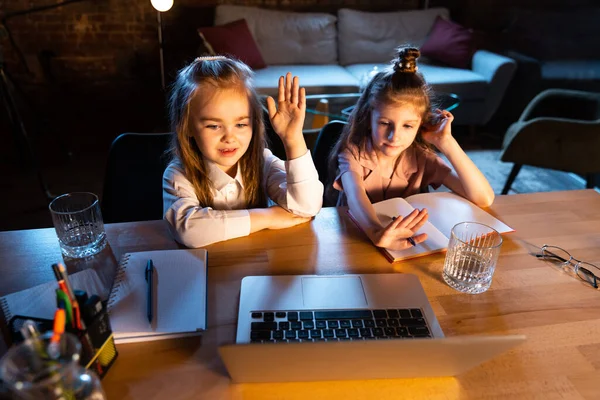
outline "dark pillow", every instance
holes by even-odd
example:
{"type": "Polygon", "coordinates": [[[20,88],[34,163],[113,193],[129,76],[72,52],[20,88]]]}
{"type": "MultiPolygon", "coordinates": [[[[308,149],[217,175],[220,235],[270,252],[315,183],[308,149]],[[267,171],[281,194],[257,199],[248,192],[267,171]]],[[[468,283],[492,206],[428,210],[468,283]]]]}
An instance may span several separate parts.
{"type": "Polygon", "coordinates": [[[245,19],[241,19],[223,25],[198,28],[198,32],[205,46],[211,54],[227,54],[235,57],[244,62],[253,69],[259,69],[267,67],[265,63],[258,47],[249,29],[245,19]]]}
{"type": "Polygon", "coordinates": [[[454,67],[461,68],[469,68],[474,51],[472,32],[468,29],[456,23],[449,21],[438,16],[425,42],[420,49],[422,55],[454,67]]]}

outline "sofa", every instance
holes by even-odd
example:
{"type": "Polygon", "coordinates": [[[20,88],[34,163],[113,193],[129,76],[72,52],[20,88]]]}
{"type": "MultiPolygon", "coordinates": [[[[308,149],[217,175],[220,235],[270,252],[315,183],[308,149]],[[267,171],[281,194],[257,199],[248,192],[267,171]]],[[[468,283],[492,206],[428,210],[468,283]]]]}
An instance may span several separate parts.
{"type": "MultiPolygon", "coordinates": [[[[247,6],[219,5],[215,11],[215,26],[225,26],[244,19],[265,64],[255,68],[255,85],[260,94],[276,95],[278,77],[289,71],[300,78],[301,86],[306,88],[307,94],[342,93],[358,92],[374,68],[381,70],[386,67],[394,56],[396,46],[407,44],[422,47],[427,43],[438,20],[449,21],[449,11],[444,8],[376,13],[340,8],[336,15],[324,13],[306,13],[270,10],[247,6]]],[[[456,124],[481,126],[487,123],[499,105],[516,68],[516,63],[510,58],[484,50],[474,50],[467,54],[468,58],[463,66],[449,65],[433,58],[421,57],[419,61],[419,70],[435,91],[458,94],[460,105],[454,111],[456,124]]],[[[250,46],[244,43],[242,52],[250,46]]]]}

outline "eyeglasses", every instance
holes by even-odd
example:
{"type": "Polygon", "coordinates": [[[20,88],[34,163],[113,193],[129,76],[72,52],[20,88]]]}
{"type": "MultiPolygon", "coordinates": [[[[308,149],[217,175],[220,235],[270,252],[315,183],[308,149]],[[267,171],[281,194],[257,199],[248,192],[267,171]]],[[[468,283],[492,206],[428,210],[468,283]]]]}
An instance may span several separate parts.
{"type": "Polygon", "coordinates": [[[541,249],[543,251],[539,254],[535,254],[537,258],[549,259],[565,266],[569,265],[574,267],[574,271],[578,277],[595,288],[597,289],[600,277],[591,272],[590,269],[594,269],[600,273],[600,269],[598,266],[576,259],[568,252],[560,247],[547,245],[543,245],[541,249]]]}

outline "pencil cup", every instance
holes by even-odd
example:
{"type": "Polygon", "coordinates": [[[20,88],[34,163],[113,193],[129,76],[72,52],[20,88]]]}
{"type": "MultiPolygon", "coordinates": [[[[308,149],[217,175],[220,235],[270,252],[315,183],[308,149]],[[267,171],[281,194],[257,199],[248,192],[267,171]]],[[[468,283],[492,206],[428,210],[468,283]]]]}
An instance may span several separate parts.
{"type": "Polygon", "coordinates": [[[0,361],[0,376],[16,399],[56,400],[60,399],[87,400],[105,400],[106,398],[98,377],[94,373],[83,368],[79,363],[81,347],[80,343],[74,334],[63,333],[57,343],[51,343],[52,331],[37,338],[30,338],[11,348],[0,361]]]}
{"type": "Polygon", "coordinates": [[[95,194],[86,192],[76,192],[62,195],[54,199],[49,206],[55,228],[63,255],[73,258],[81,258],[90,256],[99,253],[106,245],[106,236],[98,198],[95,194]]]}
{"type": "Polygon", "coordinates": [[[462,292],[473,294],[485,292],[490,287],[503,239],[497,231],[486,225],[474,222],[463,222],[453,226],[443,271],[443,278],[448,285],[462,292]]]}

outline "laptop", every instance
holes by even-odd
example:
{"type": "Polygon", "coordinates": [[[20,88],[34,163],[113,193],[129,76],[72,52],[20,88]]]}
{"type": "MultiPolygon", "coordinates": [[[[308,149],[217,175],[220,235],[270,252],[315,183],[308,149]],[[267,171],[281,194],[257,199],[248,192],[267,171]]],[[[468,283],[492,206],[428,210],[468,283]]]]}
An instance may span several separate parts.
{"type": "Polygon", "coordinates": [[[522,335],[500,336],[472,336],[445,338],[431,306],[417,276],[410,274],[393,274],[327,275],[253,276],[242,278],[236,344],[220,346],[219,352],[233,381],[237,383],[404,378],[444,376],[455,376],[523,342],[526,338],[522,335]]]}

